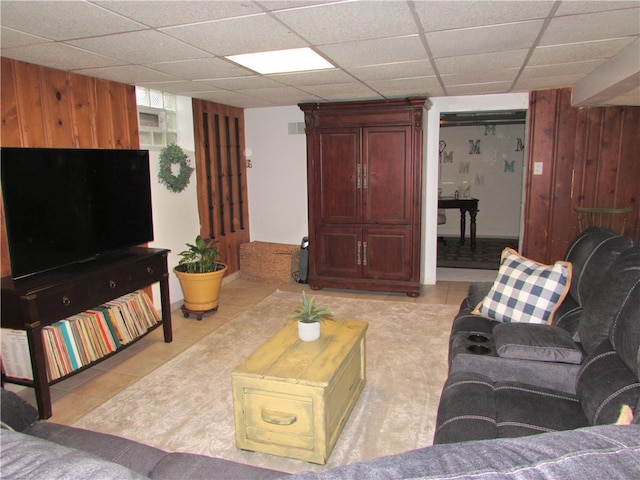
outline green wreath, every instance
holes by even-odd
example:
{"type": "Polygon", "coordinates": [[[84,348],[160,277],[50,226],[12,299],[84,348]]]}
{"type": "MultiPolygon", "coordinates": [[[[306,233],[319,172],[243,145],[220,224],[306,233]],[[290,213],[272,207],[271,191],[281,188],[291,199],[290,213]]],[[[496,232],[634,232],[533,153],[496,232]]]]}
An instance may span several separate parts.
{"type": "Polygon", "coordinates": [[[159,160],[159,168],[158,178],[159,182],[167,187],[171,192],[178,193],[182,191],[188,186],[191,174],[195,170],[190,164],[188,157],[180,147],[173,142],[163,148],[160,153],[159,160]],[[174,175],[172,169],[172,165],[179,165],[180,169],[178,175],[174,175]]]}

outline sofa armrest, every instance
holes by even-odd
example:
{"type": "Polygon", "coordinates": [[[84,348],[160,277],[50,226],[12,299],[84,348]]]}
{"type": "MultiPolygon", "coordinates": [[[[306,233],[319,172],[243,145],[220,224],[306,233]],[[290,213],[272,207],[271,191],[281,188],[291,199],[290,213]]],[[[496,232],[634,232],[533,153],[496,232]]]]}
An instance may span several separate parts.
{"type": "Polygon", "coordinates": [[[581,349],[572,339],[571,334],[562,328],[550,325],[519,323],[504,323],[495,326],[492,332],[497,355],[502,358],[513,358],[513,359],[576,364],[582,363],[583,353],[581,349]]]}
{"type": "Polygon", "coordinates": [[[574,364],[546,362],[505,358],[495,356],[477,355],[469,353],[459,353],[453,358],[450,369],[449,374],[460,373],[472,373],[486,376],[494,382],[506,381],[523,383],[528,385],[550,389],[574,395],[576,394],[576,382],[581,366],[574,364]]]}

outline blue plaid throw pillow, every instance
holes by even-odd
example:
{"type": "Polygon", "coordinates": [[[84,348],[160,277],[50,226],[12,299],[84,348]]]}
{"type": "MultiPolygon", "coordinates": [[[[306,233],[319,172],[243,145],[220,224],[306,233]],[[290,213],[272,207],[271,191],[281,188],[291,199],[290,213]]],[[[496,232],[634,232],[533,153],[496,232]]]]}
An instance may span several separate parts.
{"type": "Polygon", "coordinates": [[[555,311],[566,295],[570,285],[572,266],[569,262],[559,261],[552,265],[543,265],[521,256],[517,251],[507,247],[502,253],[501,262],[497,277],[491,289],[487,295],[471,313],[484,315],[502,322],[546,323],[551,324],[555,311]]]}

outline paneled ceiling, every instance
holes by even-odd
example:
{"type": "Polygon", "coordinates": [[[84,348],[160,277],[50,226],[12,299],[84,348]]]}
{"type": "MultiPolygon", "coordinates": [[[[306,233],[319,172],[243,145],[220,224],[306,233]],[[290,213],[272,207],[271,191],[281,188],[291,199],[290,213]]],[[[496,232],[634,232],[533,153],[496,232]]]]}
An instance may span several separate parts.
{"type": "Polygon", "coordinates": [[[538,89],[574,87],[574,100],[579,90],[584,104],[640,105],[640,1],[392,1],[353,0],[321,1],[2,1],[0,5],[2,56],[85,75],[152,88],[244,108],[331,101],[391,98],[418,95],[433,97],[523,92],[538,89]],[[335,69],[314,72],[260,75],[223,59],[225,55],[309,46],[336,65],[335,69]]]}

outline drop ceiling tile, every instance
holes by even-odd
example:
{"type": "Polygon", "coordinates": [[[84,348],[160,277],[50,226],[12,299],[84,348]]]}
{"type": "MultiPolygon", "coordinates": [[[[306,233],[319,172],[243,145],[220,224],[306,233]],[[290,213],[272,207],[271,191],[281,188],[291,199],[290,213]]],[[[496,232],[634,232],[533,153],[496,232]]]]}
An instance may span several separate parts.
{"type": "Polygon", "coordinates": [[[636,35],[640,35],[640,8],[602,12],[585,15],[575,15],[553,18],[541,39],[539,45],[554,45],[581,42],[636,35]]]}
{"type": "Polygon", "coordinates": [[[460,85],[447,87],[447,93],[450,95],[472,95],[496,93],[504,93],[508,92],[511,86],[511,82],[491,82],[489,83],[480,83],[476,84],[472,83],[465,85],[460,85]]]}
{"type": "Polygon", "coordinates": [[[208,22],[186,26],[172,27],[160,30],[171,36],[216,55],[221,56],[302,47],[308,46],[308,43],[299,38],[295,33],[272,18],[265,14],[208,22]]]}
{"type": "Polygon", "coordinates": [[[39,36],[33,35],[8,28],[4,27],[0,30],[0,45],[3,49],[27,46],[47,43],[51,43],[51,41],[39,36]]]}
{"type": "Polygon", "coordinates": [[[282,87],[270,88],[257,88],[242,90],[241,93],[255,97],[272,99],[279,98],[279,99],[290,98],[296,99],[302,96],[306,95],[306,93],[296,88],[288,86],[280,86],[282,87]]]}
{"type": "Polygon", "coordinates": [[[552,65],[538,65],[540,66],[531,65],[527,66],[523,71],[520,77],[521,80],[558,76],[572,75],[577,74],[583,76],[592,72],[599,66],[605,62],[605,60],[591,60],[593,61],[574,62],[552,65]]]}
{"type": "Polygon", "coordinates": [[[428,60],[419,60],[421,61],[402,62],[377,65],[370,65],[359,67],[352,67],[348,69],[349,73],[361,80],[367,81],[372,80],[380,80],[404,78],[424,77],[434,75],[433,68],[428,60]]]}
{"type": "Polygon", "coordinates": [[[187,79],[193,80],[217,78],[225,78],[255,75],[255,73],[250,71],[224,59],[212,57],[210,58],[202,58],[180,61],[156,63],[145,65],[148,67],[168,74],[187,79]]]}
{"type": "Polygon", "coordinates": [[[443,94],[443,90],[439,82],[435,76],[425,77],[399,79],[383,80],[367,81],[367,85],[387,98],[407,96],[439,96],[443,94]]]}
{"type": "Polygon", "coordinates": [[[144,64],[198,58],[205,56],[204,52],[200,50],[159,32],[151,30],[134,32],[111,35],[107,39],[100,37],[69,41],[70,44],[105,55],[120,59],[135,64],[144,64]]]}
{"type": "Polygon", "coordinates": [[[282,83],[294,86],[303,86],[329,84],[342,83],[347,83],[354,80],[351,76],[340,69],[326,69],[324,70],[297,72],[267,75],[267,77],[282,83]]]}
{"type": "Polygon", "coordinates": [[[347,68],[359,66],[385,64],[397,62],[414,61],[427,59],[422,43],[417,35],[410,36],[352,42],[340,44],[319,46],[318,50],[325,54],[329,59],[334,61],[337,66],[347,68]]]}
{"type": "Polygon", "coordinates": [[[562,1],[555,15],[558,16],[572,14],[580,14],[598,12],[602,11],[637,7],[640,6],[640,2],[638,0],[628,1],[617,1],[608,0],[604,1],[562,1]]]}
{"type": "Polygon", "coordinates": [[[520,49],[501,52],[499,54],[493,53],[481,53],[470,55],[448,57],[435,59],[435,63],[439,73],[443,75],[450,74],[459,74],[497,70],[502,70],[512,68],[520,67],[526,59],[528,49],[520,49]]]}
{"type": "Polygon", "coordinates": [[[253,76],[248,76],[232,78],[212,79],[206,79],[200,80],[200,82],[218,88],[239,91],[243,91],[248,89],[271,88],[282,87],[282,84],[274,80],[258,75],[251,75],[253,76]]]}
{"type": "Polygon", "coordinates": [[[543,24],[543,20],[479,27],[430,33],[425,34],[434,58],[468,55],[480,53],[500,52],[505,51],[529,48],[538,35],[543,24]]]}
{"type": "Polygon", "coordinates": [[[118,65],[122,63],[115,59],[90,52],[68,45],[61,43],[50,43],[42,45],[33,45],[22,47],[6,49],[2,49],[2,56],[19,59],[25,62],[36,64],[67,71],[86,68],[103,67],[118,65]]]}
{"type": "Polygon", "coordinates": [[[257,98],[235,92],[221,90],[221,91],[201,93],[194,94],[194,98],[210,101],[226,105],[234,106],[240,108],[248,108],[253,107],[253,108],[274,106],[272,105],[274,104],[264,99],[257,99],[257,98]]]}
{"type": "Polygon", "coordinates": [[[26,32],[58,41],[111,34],[116,33],[139,30],[145,27],[130,20],[83,1],[43,1],[37,2],[15,1],[2,1],[1,9],[2,25],[26,32]]]}
{"type": "Polygon", "coordinates": [[[520,90],[537,90],[553,88],[561,88],[570,87],[578,80],[584,76],[578,74],[576,75],[569,75],[554,77],[521,78],[516,82],[515,89],[520,90]]]}
{"type": "Polygon", "coordinates": [[[328,4],[317,6],[281,11],[273,14],[311,43],[317,45],[348,41],[354,41],[414,34],[419,33],[406,2],[383,2],[365,1],[328,4]]]}
{"type": "Polygon", "coordinates": [[[345,99],[353,98],[354,99],[367,99],[382,98],[379,94],[362,83],[356,82],[349,83],[344,83],[328,85],[317,85],[306,87],[304,90],[318,97],[326,99],[330,99],[334,98],[345,99]]]}
{"type": "Polygon", "coordinates": [[[183,94],[186,92],[208,92],[218,90],[213,87],[196,82],[182,81],[171,81],[167,82],[147,82],[137,84],[140,86],[151,88],[157,90],[178,94],[183,94]]]}
{"type": "Polygon", "coordinates": [[[472,73],[452,74],[442,75],[441,78],[447,90],[450,86],[482,83],[509,82],[513,83],[520,69],[515,68],[499,70],[489,69],[485,71],[477,71],[472,73]]]}
{"type": "Polygon", "coordinates": [[[149,82],[156,82],[177,80],[177,78],[139,66],[133,65],[119,66],[99,68],[78,69],[77,73],[133,85],[149,82]]]}
{"type": "Polygon", "coordinates": [[[542,19],[547,17],[554,3],[553,1],[512,1],[506,2],[494,1],[475,1],[417,1],[414,5],[425,31],[430,32],[515,22],[533,19],[542,19]]]}
{"type": "Polygon", "coordinates": [[[343,2],[346,0],[271,0],[267,1],[259,1],[260,6],[266,11],[273,11],[290,9],[304,7],[308,7],[314,5],[324,4],[329,3],[336,3],[343,2]]]}
{"type": "Polygon", "coordinates": [[[632,37],[624,37],[616,39],[560,45],[548,46],[539,46],[533,52],[527,64],[532,65],[557,64],[568,62],[583,61],[594,59],[605,59],[612,58],[633,42],[632,37]]]}
{"type": "Polygon", "coordinates": [[[262,9],[248,1],[192,1],[182,0],[178,2],[164,1],[128,1],[101,1],[95,2],[105,8],[152,27],[174,26],[253,14],[262,12],[262,9]]]}

